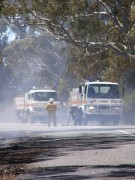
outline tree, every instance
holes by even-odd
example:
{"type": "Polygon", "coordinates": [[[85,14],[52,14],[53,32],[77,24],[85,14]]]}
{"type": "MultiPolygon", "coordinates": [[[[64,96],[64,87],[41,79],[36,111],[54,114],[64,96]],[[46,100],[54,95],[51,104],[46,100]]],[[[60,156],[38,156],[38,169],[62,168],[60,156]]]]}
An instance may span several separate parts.
{"type": "Polygon", "coordinates": [[[127,62],[127,59],[123,59],[123,57],[117,55],[112,52],[103,52],[99,54],[96,54],[92,55],[88,54],[86,55],[83,49],[77,48],[73,46],[70,49],[70,57],[69,66],[68,68],[70,73],[74,74],[77,79],[83,79],[81,80],[91,79],[95,80],[99,79],[100,80],[101,79],[105,81],[113,81],[118,82],[123,84],[124,83],[128,80],[129,81],[128,77],[135,71],[135,62],[133,59],[129,59],[127,62]]]}
{"type": "Polygon", "coordinates": [[[7,22],[11,22],[21,27],[28,25],[35,28],[41,29],[42,33],[47,32],[57,40],[62,41],[68,42],[76,49],[78,49],[78,53],[74,56],[73,48],[70,49],[72,53],[70,57],[72,61],[70,62],[69,70],[73,72],[73,67],[77,67],[74,69],[74,73],[79,78],[93,75],[96,76],[103,75],[107,78],[112,77],[112,73],[116,75],[115,79],[119,79],[122,77],[119,77],[121,73],[115,73],[115,71],[112,71],[112,67],[116,67],[118,59],[119,61],[119,67],[123,67],[121,71],[124,77],[126,66],[131,68],[135,53],[135,42],[134,38],[135,26],[134,24],[135,20],[135,5],[133,0],[125,1],[127,0],[115,0],[117,1],[110,0],[91,0],[93,1],[83,0],[78,1],[74,0],[64,1],[58,0],[32,0],[28,1],[24,0],[17,0],[14,2],[7,0],[3,2],[4,6],[2,10],[2,15],[3,19],[7,22]],[[90,71],[92,73],[87,73],[90,71]],[[128,60],[128,63],[125,61],[128,60]]]}
{"type": "Polygon", "coordinates": [[[135,51],[134,47],[135,45],[134,36],[130,35],[134,33],[134,27],[135,19],[130,17],[134,17],[134,10],[135,5],[133,0],[115,0],[117,1],[109,0],[94,0],[90,1],[86,0],[79,0],[81,1],[72,0],[66,1],[68,0],[43,0],[45,1],[37,0],[31,0],[29,1],[25,0],[21,0],[13,2],[7,0],[4,4],[6,8],[2,11],[5,16],[12,21],[21,26],[28,24],[39,28],[46,31],[58,40],[63,40],[72,44],[78,47],[85,49],[85,52],[90,54],[95,53],[99,53],[110,50],[119,56],[129,59],[129,58],[134,59],[135,55],[135,51]]]}
{"type": "Polygon", "coordinates": [[[49,86],[54,88],[57,89],[59,85],[59,83],[63,78],[63,73],[65,69],[65,64],[67,60],[67,57],[62,55],[60,56],[60,52],[62,45],[63,47],[66,45],[62,44],[57,43],[59,42],[54,42],[52,38],[50,38],[46,35],[47,36],[42,36],[41,33],[39,37],[39,35],[35,36],[28,36],[28,37],[21,40],[17,40],[8,45],[3,52],[3,56],[4,60],[14,73],[14,79],[15,85],[19,91],[26,91],[34,86],[42,88],[45,88],[45,86],[49,86]]]}

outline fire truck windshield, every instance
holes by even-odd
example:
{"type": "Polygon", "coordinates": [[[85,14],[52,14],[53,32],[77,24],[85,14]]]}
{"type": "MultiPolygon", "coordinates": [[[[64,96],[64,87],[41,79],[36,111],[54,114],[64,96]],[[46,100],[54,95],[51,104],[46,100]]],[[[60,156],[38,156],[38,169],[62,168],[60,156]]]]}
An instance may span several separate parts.
{"type": "Polygon", "coordinates": [[[49,101],[50,98],[52,98],[56,101],[58,101],[58,96],[57,92],[35,92],[33,96],[33,99],[36,101],[49,101]]]}
{"type": "Polygon", "coordinates": [[[91,84],[88,86],[87,93],[87,97],[92,98],[106,98],[110,99],[109,98],[111,99],[120,98],[119,86],[116,84],[91,84]]]}

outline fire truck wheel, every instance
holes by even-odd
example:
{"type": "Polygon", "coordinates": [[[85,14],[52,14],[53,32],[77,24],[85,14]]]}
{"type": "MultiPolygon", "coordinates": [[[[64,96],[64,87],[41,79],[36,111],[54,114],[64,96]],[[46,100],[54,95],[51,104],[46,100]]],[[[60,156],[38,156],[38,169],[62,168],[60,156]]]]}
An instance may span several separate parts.
{"type": "Polygon", "coordinates": [[[106,125],[106,121],[103,119],[100,120],[100,125],[103,125],[101,126],[106,125]]]}
{"type": "Polygon", "coordinates": [[[27,118],[23,118],[23,120],[22,118],[20,122],[23,124],[27,123],[27,118]]]}
{"type": "Polygon", "coordinates": [[[88,125],[88,118],[85,118],[83,122],[83,126],[84,124],[85,126],[88,125]]]}
{"type": "Polygon", "coordinates": [[[29,123],[33,124],[35,122],[35,118],[31,116],[29,118],[29,123]]]}
{"type": "Polygon", "coordinates": [[[27,121],[28,123],[32,123],[32,117],[30,113],[31,112],[27,112],[27,121]]]}
{"type": "Polygon", "coordinates": [[[74,122],[74,126],[77,126],[77,120],[75,118],[74,122]]]}

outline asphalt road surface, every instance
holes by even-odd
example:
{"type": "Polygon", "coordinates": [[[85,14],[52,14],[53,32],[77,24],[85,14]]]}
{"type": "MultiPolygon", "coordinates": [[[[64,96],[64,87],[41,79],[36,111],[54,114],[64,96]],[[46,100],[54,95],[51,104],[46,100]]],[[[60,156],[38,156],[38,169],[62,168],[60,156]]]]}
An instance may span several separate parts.
{"type": "Polygon", "coordinates": [[[19,180],[45,180],[43,179],[52,180],[74,180],[83,179],[110,180],[117,179],[115,180],[135,179],[135,126],[99,126],[95,125],[85,126],[65,126],[60,124],[56,127],[47,127],[47,125],[39,124],[38,123],[32,124],[6,123],[0,123],[0,178],[10,180],[16,179],[19,180]]]}

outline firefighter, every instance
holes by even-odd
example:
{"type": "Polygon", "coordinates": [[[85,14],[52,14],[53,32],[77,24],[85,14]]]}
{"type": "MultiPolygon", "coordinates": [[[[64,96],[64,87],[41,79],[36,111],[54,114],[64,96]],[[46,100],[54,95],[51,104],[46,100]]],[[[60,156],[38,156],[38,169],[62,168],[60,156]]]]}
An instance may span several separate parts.
{"type": "Polygon", "coordinates": [[[82,125],[82,120],[83,112],[81,107],[78,108],[77,117],[77,123],[78,125],[82,125]]]}
{"type": "Polygon", "coordinates": [[[72,107],[70,112],[70,116],[71,115],[74,122],[74,124],[75,126],[80,125],[82,125],[82,114],[83,116],[82,108],[81,107],[77,108],[79,107],[72,107]]]}
{"type": "Polygon", "coordinates": [[[46,107],[46,109],[48,112],[48,126],[49,128],[52,121],[53,123],[53,125],[56,126],[56,114],[57,106],[54,102],[54,100],[55,99],[51,98],[50,97],[49,102],[46,107]]]}

